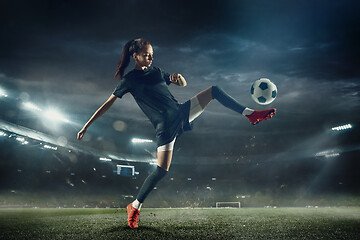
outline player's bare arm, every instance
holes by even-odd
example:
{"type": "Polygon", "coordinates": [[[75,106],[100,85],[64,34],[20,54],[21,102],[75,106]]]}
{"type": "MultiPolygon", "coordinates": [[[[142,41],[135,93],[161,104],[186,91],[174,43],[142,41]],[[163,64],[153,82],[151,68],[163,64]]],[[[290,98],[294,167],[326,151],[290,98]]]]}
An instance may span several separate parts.
{"type": "Polygon", "coordinates": [[[97,119],[105,113],[112,105],[116,100],[117,98],[115,95],[111,94],[111,95],[108,99],[93,115],[89,120],[78,133],[77,135],[77,139],[81,141],[83,137],[86,132],[87,128],[97,119]]]}

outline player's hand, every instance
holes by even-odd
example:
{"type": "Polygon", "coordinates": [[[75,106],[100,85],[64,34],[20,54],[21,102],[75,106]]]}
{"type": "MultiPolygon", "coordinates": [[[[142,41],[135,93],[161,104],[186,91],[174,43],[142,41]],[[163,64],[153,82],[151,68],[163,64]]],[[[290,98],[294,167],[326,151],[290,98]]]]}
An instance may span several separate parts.
{"type": "Polygon", "coordinates": [[[77,136],[77,140],[82,140],[82,139],[85,134],[87,129],[84,127],[78,132],[77,136]]]}
{"type": "Polygon", "coordinates": [[[186,86],[186,82],[184,77],[180,74],[178,73],[174,73],[170,75],[170,81],[175,84],[182,87],[185,86],[186,86]]]}
{"type": "Polygon", "coordinates": [[[170,81],[173,83],[177,83],[179,78],[181,77],[179,75],[181,74],[175,73],[174,73],[170,75],[170,81]]]}

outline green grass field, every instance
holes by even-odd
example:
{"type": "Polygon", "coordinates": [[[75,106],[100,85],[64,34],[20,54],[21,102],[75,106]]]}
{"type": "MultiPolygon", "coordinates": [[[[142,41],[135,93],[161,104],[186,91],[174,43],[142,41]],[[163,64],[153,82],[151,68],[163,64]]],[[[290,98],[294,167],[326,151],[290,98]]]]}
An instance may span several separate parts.
{"type": "Polygon", "coordinates": [[[127,227],[125,210],[109,209],[0,209],[0,239],[10,240],[15,239],[360,239],[360,208],[313,208],[309,209],[301,208],[280,208],[272,209],[250,208],[242,209],[143,209],[140,218],[140,229],[131,229],[127,227]]]}

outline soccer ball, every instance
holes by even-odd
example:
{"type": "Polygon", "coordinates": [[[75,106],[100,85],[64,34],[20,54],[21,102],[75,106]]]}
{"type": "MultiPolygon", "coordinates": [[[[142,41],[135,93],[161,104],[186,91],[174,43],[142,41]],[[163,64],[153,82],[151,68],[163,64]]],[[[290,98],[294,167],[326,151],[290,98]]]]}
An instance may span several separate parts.
{"type": "Polygon", "coordinates": [[[260,79],[255,81],[251,87],[251,95],[254,101],[259,104],[261,105],[265,105],[269,104],[275,100],[277,93],[277,88],[275,84],[268,79],[266,78],[262,78],[260,79]]]}

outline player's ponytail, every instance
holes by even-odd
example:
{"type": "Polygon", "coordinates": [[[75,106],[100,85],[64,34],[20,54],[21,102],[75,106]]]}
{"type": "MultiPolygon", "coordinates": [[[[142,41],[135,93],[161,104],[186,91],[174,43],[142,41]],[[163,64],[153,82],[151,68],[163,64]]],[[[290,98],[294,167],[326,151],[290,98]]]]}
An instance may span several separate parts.
{"type": "Polygon", "coordinates": [[[118,76],[120,80],[124,75],[125,70],[128,66],[130,62],[130,58],[133,54],[134,53],[140,53],[144,46],[151,44],[147,40],[139,38],[140,39],[135,39],[128,42],[125,45],[122,52],[121,57],[117,65],[117,68],[114,77],[115,80],[118,76]]]}

